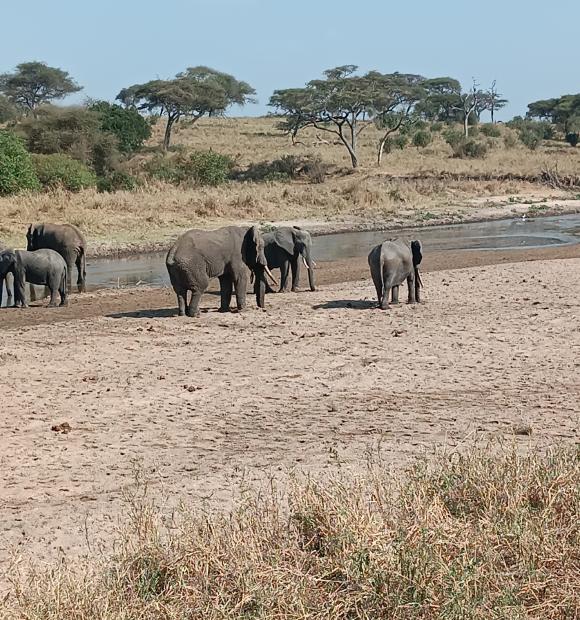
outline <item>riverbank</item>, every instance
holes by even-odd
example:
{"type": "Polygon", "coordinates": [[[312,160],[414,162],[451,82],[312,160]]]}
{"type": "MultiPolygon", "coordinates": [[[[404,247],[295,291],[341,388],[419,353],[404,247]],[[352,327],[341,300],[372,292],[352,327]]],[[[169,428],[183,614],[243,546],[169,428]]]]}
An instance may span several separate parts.
{"type": "MultiPolygon", "coordinates": [[[[296,469],[318,477],[336,469],[365,472],[369,455],[379,447],[383,464],[396,470],[435,449],[469,450],[475,441],[504,440],[524,451],[532,447],[575,445],[578,441],[578,379],[580,258],[449,269],[454,254],[426,256],[424,303],[412,306],[402,304],[385,313],[374,309],[374,289],[360,261],[351,263],[350,277],[365,276],[363,281],[322,285],[318,292],[267,296],[267,312],[257,312],[252,301],[244,314],[217,314],[217,297],[205,295],[199,321],[175,317],[175,302],[171,290],[134,289],[73,296],[70,308],[2,311],[2,322],[17,317],[20,324],[3,325],[0,383],[7,394],[0,419],[0,450],[4,480],[0,495],[0,561],[8,570],[11,558],[41,562],[109,552],[137,480],[147,480],[150,496],[168,516],[180,501],[197,509],[230,507],[243,489],[285,479],[296,469]],[[71,319],[48,325],[45,317],[67,317],[71,319]]],[[[345,277],[344,264],[320,271],[320,282],[345,277]]],[[[456,259],[479,260],[499,253],[461,252],[456,259]]],[[[546,255],[575,249],[562,247],[534,251],[546,255]]]]}

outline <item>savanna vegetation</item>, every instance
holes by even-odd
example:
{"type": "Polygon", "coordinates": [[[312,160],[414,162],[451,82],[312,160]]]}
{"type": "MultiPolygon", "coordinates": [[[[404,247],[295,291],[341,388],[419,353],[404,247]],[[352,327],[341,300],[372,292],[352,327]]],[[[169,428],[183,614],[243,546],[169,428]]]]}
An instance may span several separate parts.
{"type": "Polygon", "coordinates": [[[36,219],[68,221],[83,227],[95,247],[106,239],[109,246],[162,244],[184,227],[245,219],[260,220],[301,219],[403,223],[469,218],[475,205],[505,203],[519,195],[524,200],[542,200],[555,196],[576,197],[580,186],[578,141],[579,95],[531,103],[527,116],[498,124],[497,114],[507,102],[494,83],[485,89],[474,83],[466,90],[454,78],[371,71],[362,75],[354,65],[333,68],[303,87],[275,90],[270,100],[271,116],[259,118],[226,118],[226,111],[252,101],[256,92],[247,82],[206,67],[191,67],[169,79],[130,85],[120,90],[115,103],[87,99],[81,106],[54,105],[63,97],[82,89],[66,71],[35,62],[23,64],[0,77],[0,238],[18,244],[23,225],[36,219]]]}
{"type": "Polygon", "coordinates": [[[192,510],[185,506],[168,522],[139,485],[128,498],[129,527],[123,532],[114,556],[90,563],[63,563],[53,570],[13,575],[14,591],[6,617],[33,620],[80,620],[178,618],[267,618],[358,619],[368,618],[465,620],[512,619],[573,620],[580,611],[580,463],[577,450],[563,449],[547,454],[518,455],[517,450],[502,446],[501,456],[480,448],[464,456],[454,453],[418,463],[400,479],[395,479],[374,455],[365,474],[338,474],[326,481],[295,477],[286,489],[275,488],[259,495],[250,491],[232,515],[192,510]]]}

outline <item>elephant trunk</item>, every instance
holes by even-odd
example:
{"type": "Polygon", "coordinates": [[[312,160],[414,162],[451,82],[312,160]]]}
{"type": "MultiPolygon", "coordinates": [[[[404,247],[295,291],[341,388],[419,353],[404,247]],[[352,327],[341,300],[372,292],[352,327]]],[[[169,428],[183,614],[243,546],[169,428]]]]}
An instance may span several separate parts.
{"type": "Polygon", "coordinates": [[[314,262],[312,259],[310,247],[305,249],[304,256],[307,267],[310,290],[315,291],[316,290],[315,281],[314,266],[314,262]]]}
{"type": "Polygon", "coordinates": [[[0,275],[0,309],[2,306],[3,296],[3,292],[5,281],[5,277],[4,275],[0,275]]]}

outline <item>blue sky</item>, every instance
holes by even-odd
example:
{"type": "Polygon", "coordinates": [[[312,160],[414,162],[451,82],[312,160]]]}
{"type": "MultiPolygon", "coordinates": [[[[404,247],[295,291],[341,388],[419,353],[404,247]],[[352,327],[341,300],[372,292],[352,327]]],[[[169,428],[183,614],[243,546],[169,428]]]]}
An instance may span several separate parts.
{"type": "Polygon", "coordinates": [[[525,113],[528,101],[580,91],[580,0],[554,0],[551,4],[534,0],[488,0],[484,3],[453,0],[380,1],[278,0],[166,0],[153,2],[128,0],[30,0],[6,3],[1,7],[0,72],[10,71],[21,61],[40,60],[67,70],[85,88],[80,97],[112,99],[122,87],[158,77],[167,78],[187,67],[204,64],[249,82],[257,91],[259,104],[245,107],[244,113],[253,115],[268,112],[267,102],[274,89],[298,86],[321,75],[322,70],[343,64],[356,64],[363,70],[415,72],[429,77],[451,75],[469,87],[473,77],[485,88],[496,78],[499,91],[511,101],[501,118],[525,113]]]}

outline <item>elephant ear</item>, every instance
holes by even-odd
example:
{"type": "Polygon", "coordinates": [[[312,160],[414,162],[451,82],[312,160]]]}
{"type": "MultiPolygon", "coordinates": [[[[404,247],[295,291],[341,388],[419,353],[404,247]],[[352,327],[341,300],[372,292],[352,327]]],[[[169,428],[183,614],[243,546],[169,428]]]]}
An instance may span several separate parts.
{"type": "Polygon", "coordinates": [[[258,226],[252,226],[246,233],[242,250],[244,257],[244,262],[249,266],[253,268],[257,263],[265,266],[266,262],[264,251],[264,242],[258,226]]]}
{"type": "Polygon", "coordinates": [[[418,240],[412,240],[411,243],[411,248],[413,259],[413,265],[416,267],[421,263],[422,259],[422,243],[418,240]]]}
{"type": "Polygon", "coordinates": [[[275,231],[274,236],[275,241],[279,247],[285,250],[288,254],[293,255],[294,253],[294,243],[295,245],[294,235],[292,229],[286,228],[280,228],[275,231]]]}

